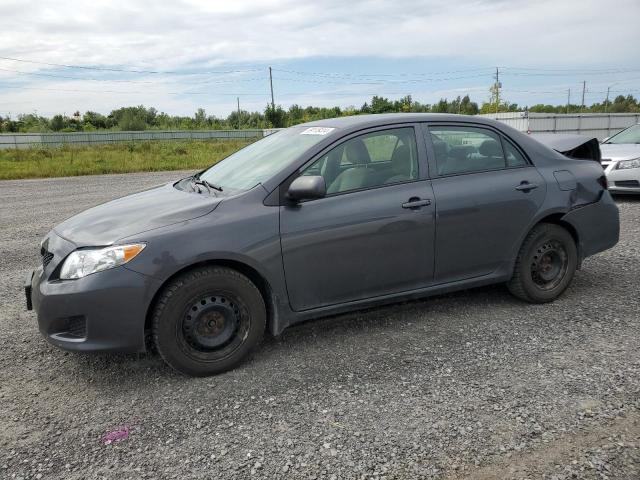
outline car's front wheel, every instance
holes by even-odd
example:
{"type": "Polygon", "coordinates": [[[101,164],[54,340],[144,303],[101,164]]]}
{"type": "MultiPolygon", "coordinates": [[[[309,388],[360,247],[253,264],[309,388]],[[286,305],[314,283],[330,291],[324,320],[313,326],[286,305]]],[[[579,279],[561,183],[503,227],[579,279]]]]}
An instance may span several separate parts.
{"type": "Polygon", "coordinates": [[[508,288],[512,294],[519,298],[532,303],[543,303],[553,301],[564,292],[572,280],[577,267],[578,257],[576,244],[570,233],[561,226],[547,223],[543,223],[534,227],[527,236],[518,254],[515,265],[513,277],[507,284],[508,288]]]}
{"type": "Polygon", "coordinates": [[[207,376],[227,371],[242,361],[263,336],[266,323],[266,309],[261,293],[247,277],[232,269],[219,267],[205,267],[192,270],[174,279],[162,292],[153,312],[153,336],[158,352],[171,367],[185,374],[195,376],[207,376]]]}

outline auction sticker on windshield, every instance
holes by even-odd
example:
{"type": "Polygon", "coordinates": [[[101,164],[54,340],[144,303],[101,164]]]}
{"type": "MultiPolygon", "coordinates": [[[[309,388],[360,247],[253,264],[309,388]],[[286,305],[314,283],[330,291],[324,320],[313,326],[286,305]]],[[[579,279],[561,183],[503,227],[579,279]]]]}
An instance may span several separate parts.
{"type": "Polygon", "coordinates": [[[301,135],[325,135],[334,130],[336,128],[328,127],[310,127],[301,132],[301,135]]]}

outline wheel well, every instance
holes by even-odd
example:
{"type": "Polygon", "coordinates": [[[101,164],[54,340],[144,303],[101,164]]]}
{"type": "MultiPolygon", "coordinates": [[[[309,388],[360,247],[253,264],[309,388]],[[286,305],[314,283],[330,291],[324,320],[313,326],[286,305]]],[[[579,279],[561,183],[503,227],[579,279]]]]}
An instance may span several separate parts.
{"type": "Polygon", "coordinates": [[[561,219],[565,215],[562,213],[556,213],[543,218],[537,223],[548,223],[555,224],[562,227],[568,231],[571,235],[575,242],[578,249],[580,245],[578,232],[575,229],[571,224],[561,219]]]}
{"type": "Polygon", "coordinates": [[[583,258],[583,254],[581,246],[579,239],[579,235],[576,229],[570,223],[561,219],[565,215],[562,213],[557,213],[548,216],[540,220],[537,224],[544,223],[549,223],[554,224],[560,226],[569,232],[573,239],[575,243],[578,255],[578,262],[577,269],[580,270],[582,265],[583,258]]]}
{"type": "Polygon", "coordinates": [[[148,334],[151,330],[153,313],[156,303],[166,285],[178,276],[188,271],[205,266],[215,266],[231,268],[241,273],[251,280],[260,292],[265,303],[267,314],[267,326],[269,330],[272,321],[274,309],[272,292],[271,287],[266,279],[255,269],[241,262],[230,260],[213,260],[211,261],[201,262],[190,265],[178,271],[164,281],[155,294],[147,309],[144,328],[145,342],[148,342],[148,334]]]}

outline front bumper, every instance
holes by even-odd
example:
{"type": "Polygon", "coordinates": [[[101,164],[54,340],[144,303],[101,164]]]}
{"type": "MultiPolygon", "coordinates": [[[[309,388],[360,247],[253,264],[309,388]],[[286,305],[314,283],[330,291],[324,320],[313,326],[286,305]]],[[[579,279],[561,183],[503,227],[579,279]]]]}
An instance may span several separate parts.
{"type": "Polygon", "coordinates": [[[614,162],[602,162],[608,184],[608,189],[613,193],[623,193],[640,194],[640,168],[624,169],[620,169],[616,168],[618,162],[612,161],[614,162]]]}
{"type": "Polygon", "coordinates": [[[46,267],[40,266],[30,274],[30,285],[25,285],[28,308],[30,303],[36,313],[40,331],[50,343],[64,349],[82,351],[105,351],[136,352],[145,350],[144,328],[147,309],[160,285],[158,280],[122,267],[118,267],[93,274],[77,280],[59,280],[51,279],[56,266],[50,265],[46,267]]]}

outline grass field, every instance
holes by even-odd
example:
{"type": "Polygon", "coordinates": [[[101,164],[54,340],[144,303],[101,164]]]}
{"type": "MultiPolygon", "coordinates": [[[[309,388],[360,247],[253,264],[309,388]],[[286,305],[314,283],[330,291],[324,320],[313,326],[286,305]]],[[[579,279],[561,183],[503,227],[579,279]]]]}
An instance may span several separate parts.
{"type": "Polygon", "coordinates": [[[60,147],[0,150],[0,180],[30,178],[38,178],[152,171],[191,169],[203,168],[213,164],[251,142],[246,140],[212,140],[208,141],[190,141],[146,142],[126,144],[114,144],[79,146],[64,145],[60,147]]]}

